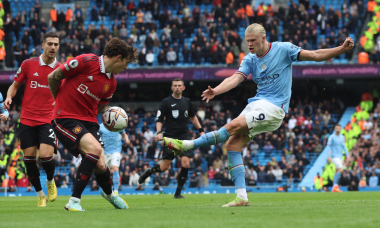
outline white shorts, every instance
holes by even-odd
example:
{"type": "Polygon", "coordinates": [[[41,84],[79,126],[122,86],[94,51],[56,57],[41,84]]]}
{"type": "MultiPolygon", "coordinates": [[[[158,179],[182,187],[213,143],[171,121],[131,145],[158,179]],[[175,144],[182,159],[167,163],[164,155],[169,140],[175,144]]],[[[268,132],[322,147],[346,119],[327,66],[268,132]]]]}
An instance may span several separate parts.
{"type": "Polygon", "coordinates": [[[343,167],[343,164],[342,159],[338,158],[332,158],[331,160],[334,165],[335,165],[335,169],[339,169],[343,167]]]}
{"type": "Polygon", "coordinates": [[[105,154],[105,163],[110,169],[113,165],[114,166],[119,168],[121,161],[122,156],[121,156],[120,152],[115,152],[117,153],[109,154],[105,154]]]}
{"type": "Polygon", "coordinates": [[[245,115],[245,119],[247,123],[249,131],[248,137],[252,138],[261,133],[270,132],[277,130],[281,126],[284,116],[285,118],[285,111],[281,108],[265,100],[258,100],[248,104],[239,116],[245,115]]]}

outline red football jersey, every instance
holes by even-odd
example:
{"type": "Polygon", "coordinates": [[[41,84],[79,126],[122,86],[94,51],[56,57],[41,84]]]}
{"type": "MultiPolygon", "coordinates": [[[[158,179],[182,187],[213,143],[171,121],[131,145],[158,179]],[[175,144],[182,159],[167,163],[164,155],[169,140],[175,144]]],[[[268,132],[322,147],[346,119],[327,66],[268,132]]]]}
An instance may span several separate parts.
{"type": "Polygon", "coordinates": [[[13,80],[22,84],[25,80],[25,87],[21,111],[21,123],[25,125],[32,126],[36,126],[46,124],[51,124],[52,116],[54,109],[53,105],[54,99],[49,88],[48,81],[48,75],[57,68],[59,67],[60,63],[55,60],[54,62],[49,65],[47,65],[43,62],[41,54],[40,56],[28,59],[23,62],[17,72],[13,80]]]}
{"type": "Polygon", "coordinates": [[[97,123],[98,103],[106,105],[112,97],[117,85],[115,77],[113,73],[106,73],[103,60],[103,56],[97,56],[93,54],[84,54],[68,60],[68,61],[60,66],[61,69],[67,78],[63,80],[57,97],[53,117],[54,119],[67,118],[93,122],[97,123]]]}

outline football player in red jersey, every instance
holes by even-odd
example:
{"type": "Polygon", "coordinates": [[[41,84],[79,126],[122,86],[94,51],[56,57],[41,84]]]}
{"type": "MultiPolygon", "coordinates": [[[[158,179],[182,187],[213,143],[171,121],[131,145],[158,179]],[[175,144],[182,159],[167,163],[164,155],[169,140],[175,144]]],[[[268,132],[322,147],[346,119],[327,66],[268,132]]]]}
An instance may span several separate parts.
{"type": "Polygon", "coordinates": [[[125,41],[113,37],[105,46],[103,56],[97,56],[93,54],[84,54],[69,60],[62,65],[48,76],[50,89],[55,101],[55,107],[52,123],[56,134],[61,143],[75,156],[82,155],[82,162],[78,169],[72,196],[64,209],[71,211],[84,211],[80,204],[81,195],[94,171],[98,183],[102,188],[102,196],[112,204],[116,209],[127,209],[128,205],[125,201],[112,191],[112,182],[110,176],[110,170],[105,164],[105,160],[102,145],[103,143],[99,134],[99,127],[96,116],[101,113],[110,100],[116,88],[116,84],[115,74],[120,73],[126,69],[128,64],[138,58],[138,49],[128,45],[125,41]]]}
{"type": "Polygon", "coordinates": [[[15,75],[13,84],[8,88],[7,97],[4,103],[6,108],[10,110],[10,106],[13,98],[24,81],[25,81],[25,88],[21,111],[21,119],[18,132],[21,144],[21,148],[24,153],[24,161],[29,179],[36,191],[38,196],[38,207],[46,207],[47,198],[42,189],[39,175],[39,169],[36,162],[36,151],[39,147],[39,155],[42,161],[42,165],[47,175],[47,181],[48,197],[49,201],[55,201],[57,197],[57,190],[53,179],[55,168],[55,164],[53,158],[53,154],[56,150],[56,137],[51,124],[54,107],[51,104],[54,100],[50,92],[48,82],[48,76],[52,71],[60,66],[60,64],[55,57],[59,49],[59,38],[57,34],[53,32],[49,32],[44,35],[44,39],[42,45],[43,53],[38,57],[28,59],[23,62],[15,75]]]}

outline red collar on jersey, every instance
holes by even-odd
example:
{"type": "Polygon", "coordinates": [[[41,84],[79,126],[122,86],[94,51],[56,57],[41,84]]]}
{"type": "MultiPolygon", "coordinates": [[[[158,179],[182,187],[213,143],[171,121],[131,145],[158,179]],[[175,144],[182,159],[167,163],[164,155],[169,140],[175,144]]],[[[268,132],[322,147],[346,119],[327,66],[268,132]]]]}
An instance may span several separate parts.
{"type": "Polygon", "coordinates": [[[271,45],[273,44],[269,43],[269,45],[268,49],[265,54],[263,54],[262,56],[258,56],[257,54],[257,58],[261,58],[268,54],[271,48],[271,45]]]}
{"type": "Polygon", "coordinates": [[[54,62],[48,65],[44,62],[42,58],[42,53],[39,57],[39,64],[40,66],[44,66],[46,65],[53,69],[54,69],[57,63],[56,57],[54,61],[54,62]]]}
{"type": "Polygon", "coordinates": [[[110,73],[106,73],[103,59],[103,55],[101,56],[99,56],[99,61],[100,69],[101,73],[105,73],[110,80],[111,78],[112,72],[110,73]]]}

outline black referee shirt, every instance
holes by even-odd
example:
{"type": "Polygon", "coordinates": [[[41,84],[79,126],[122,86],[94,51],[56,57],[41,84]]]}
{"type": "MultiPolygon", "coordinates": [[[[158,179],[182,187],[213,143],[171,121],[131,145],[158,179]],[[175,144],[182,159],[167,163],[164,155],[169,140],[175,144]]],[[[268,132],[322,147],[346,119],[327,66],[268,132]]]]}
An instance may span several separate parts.
{"type": "Polygon", "coordinates": [[[161,122],[162,124],[165,116],[166,120],[165,126],[166,126],[165,132],[165,136],[176,136],[190,133],[189,132],[188,125],[189,117],[194,117],[195,115],[192,104],[189,98],[183,97],[183,96],[179,99],[175,98],[171,95],[166,98],[161,102],[157,115],[156,122],[161,122]]]}

